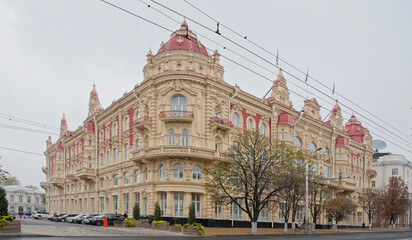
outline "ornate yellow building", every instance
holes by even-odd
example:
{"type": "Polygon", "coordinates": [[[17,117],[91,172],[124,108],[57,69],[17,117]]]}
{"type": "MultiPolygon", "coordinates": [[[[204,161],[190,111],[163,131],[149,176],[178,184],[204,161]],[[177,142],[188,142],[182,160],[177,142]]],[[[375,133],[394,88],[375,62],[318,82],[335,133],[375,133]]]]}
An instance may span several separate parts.
{"type": "MultiPolygon", "coordinates": [[[[160,204],[163,215],[169,217],[187,217],[189,204],[195,202],[197,218],[247,220],[246,214],[242,214],[235,205],[223,206],[213,203],[205,190],[203,170],[210,163],[219,159],[232,142],[231,138],[235,133],[257,128],[266,135],[311,150],[322,146],[324,154],[315,155],[316,170],[327,179],[333,194],[342,193],[357,199],[358,195],[371,186],[371,179],[374,173],[370,171],[373,153],[369,133],[354,116],[343,126],[341,111],[337,101],[329,121],[322,123],[319,105],[315,98],[304,101],[304,111],[297,111],[293,108],[286,82],[281,70],[272,88],[271,96],[266,99],[258,98],[225,82],[217,51],[211,55],[184,22],[179,30],[173,33],[169,41],[162,44],[157,54],[147,53],[147,65],[143,68],[144,80],[105,109],[101,108],[95,86],[90,94],[89,113],[82,126],[71,132],[67,130],[67,124],[64,114],[61,123],[60,138],[53,144],[50,136],[47,141],[46,166],[42,169],[46,176],[46,181],[40,184],[46,191],[46,207],[48,211],[62,213],[131,213],[134,203],[139,201],[143,215],[153,214],[155,201],[160,204]]],[[[262,213],[261,221],[280,223],[278,206],[271,206],[262,213]]],[[[360,210],[348,219],[352,225],[368,222],[360,210]]],[[[325,223],[324,216],[320,223],[325,223]]]]}

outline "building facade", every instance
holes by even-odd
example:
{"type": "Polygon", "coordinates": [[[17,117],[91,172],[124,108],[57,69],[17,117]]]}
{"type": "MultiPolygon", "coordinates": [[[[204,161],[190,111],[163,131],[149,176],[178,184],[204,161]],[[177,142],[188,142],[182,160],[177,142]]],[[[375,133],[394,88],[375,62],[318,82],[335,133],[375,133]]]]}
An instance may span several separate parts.
{"type": "MultiPolygon", "coordinates": [[[[170,40],[161,44],[157,54],[147,53],[147,65],[143,69],[144,80],[105,109],[100,108],[98,93],[94,87],[90,95],[88,116],[81,127],[71,132],[67,130],[67,122],[63,114],[60,138],[53,143],[50,137],[47,141],[46,165],[43,169],[47,180],[40,185],[46,190],[47,211],[64,213],[130,213],[134,204],[139,202],[142,215],[153,214],[155,201],[160,204],[163,217],[187,217],[189,205],[195,203],[197,217],[205,219],[227,219],[247,221],[247,217],[235,205],[223,206],[212,201],[204,186],[206,178],[203,173],[204,168],[214,161],[223,159],[224,153],[232,143],[232,135],[256,128],[268,137],[277,138],[310,152],[322,146],[325,154],[317,154],[314,159],[318,172],[327,178],[333,195],[344,194],[356,200],[364,189],[371,187],[372,138],[369,133],[354,116],[344,125],[338,101],[333,109],[329,121],[323,122],[320,115],[320,107],[315,98],[304,101],[304,112],[295,110],[290,99],[287,83],[280,69],[278,79],[273,84],[270,98],[258,98],[224,81],[224,70],[220,63],[220,55],[216,50],[211,56],[184,21],[180,29],[172,34],[170,40]],[[343,175],[349,179],[339,180],[343,175]]],[[[273,205],[263,211],[261,221],[280,223],[278,207],[273,205]]],[[[362,213],[361,208],[349,224],[362,224],[357,215],[362,213]]]]}
{"type": "Polygon", "coordinates": [[[20,210],[24,213],[30,213],[34,211],[42,211],[46,208],[42,203],[42,194],[45,194],[41,191],[21,186],[13,185],[11,186],[3,186],[6,192],[6,198],[8,202],[8,212],[13,213],[18,213],[20,210]]]}
{"type": "MultiPolygon", "coordinates": [[[[384,155],[373,161],[372,166],[373,170],[377,172],[376,178],[372,179],[372,188],[379,190],[384,189],[389,183],[389,179],[392,177],[400,177],[404,182],[408,188],[409,195],[412,196],[412,163],[406,159],[403,155],[391,154],[387,154],[389,155],[384,155]]],[[[402,226],[402,227],[410,225],[411,221],[411,206],[408,210],[397,219],[396,224],[398,226],[402,226]]],[[[374,220],[373,222],[375,226],[388,226],[388,220],[384,220],[383,216],[379,213],[374,216],[374,220]]]]}

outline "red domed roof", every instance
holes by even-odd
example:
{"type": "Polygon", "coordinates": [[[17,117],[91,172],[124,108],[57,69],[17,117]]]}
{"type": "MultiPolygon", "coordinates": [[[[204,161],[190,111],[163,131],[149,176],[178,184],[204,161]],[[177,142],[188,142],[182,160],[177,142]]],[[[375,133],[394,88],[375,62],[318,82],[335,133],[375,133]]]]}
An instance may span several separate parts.
{"type": "Polygon", "coordinates": [[[171,39],[167,42],[163,44],[163,42],[158,52],[159,53],[163,52],[167,50],[193,50],[202,54],[209,56],[207,50],[200,41],[197,40],[197,36],[193,32],[189,30],[186,22],[185,20],[182,24],[180,29],[176,31],[171,34],[171,39]]]}
{"type": "Polygon", "coordinates": [[[351,139],[357,142],[362,142],[365,134],[365,130],[361,123],[358,121],[354,115],[352,115],[350,119],[348,121],[345,126],[347,133],[347,135],[349,135],[351,139]]]}

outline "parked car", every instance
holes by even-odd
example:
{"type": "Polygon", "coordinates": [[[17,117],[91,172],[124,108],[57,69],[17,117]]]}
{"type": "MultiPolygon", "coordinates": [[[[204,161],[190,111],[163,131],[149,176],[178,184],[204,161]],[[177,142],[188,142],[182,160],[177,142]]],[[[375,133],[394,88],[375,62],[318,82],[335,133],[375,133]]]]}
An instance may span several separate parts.
{"type": "Polygon", "coordinates": [[[96,225],[96,223],[97,219],[101,218],[105,215],[98,215],[96,216],[88,219],[84,219],[89,221],[85,221],[86,224],[96,225]]]}
{"type": "Polygon", "coordinates": [[[125,219],[123,215],[117,214],[103,214],[105,215],[101,215],[101,218],[97,218],[96,221],[96,225],[101,226],[103,225],[103,222],[106,217],[108,221],[108,225],[114,225],[114,222],[117,221],[124,221],[125,219]]]}
{"type": "Polygon", "coordinates": [[[76,219],[76,223],[88,224],[89,220],[90,219],[96,216],[99,216],[95,214],[89,214],[91,215],[86,215],[76,219]]]}
{"type": "Polygon", "coordinates": [[[66,221],[68,217],[73,217],[78,215],[76,214],[68,214],[64,215],[60,217],[59,216],[56,220],[56,222],[66,222],[66,221]]]}
{"type": "Polygon", "coordinates": [[[42,211],[44,212],[39,211],[35,211],[32,213],[32,217],[36,219],[48,218],[52,216],[50,213],[46,212],[42,211]]]}
{"type": "Polygon", "coordinates": [[[57,215],[53,215],[48,218],[48,220],[52,221],[56,221],[58,217],[60,217],[64,215],[67,215],[65,214],[59,214],[57,215]]]}
{"type": "Polygon", "coordinates": [[[84,216],[84,214],[80,214],[78,215],[67,217],[65,221],[69,223],[75,223],[75,221],[74,220],[80,217],[84,216]]]}

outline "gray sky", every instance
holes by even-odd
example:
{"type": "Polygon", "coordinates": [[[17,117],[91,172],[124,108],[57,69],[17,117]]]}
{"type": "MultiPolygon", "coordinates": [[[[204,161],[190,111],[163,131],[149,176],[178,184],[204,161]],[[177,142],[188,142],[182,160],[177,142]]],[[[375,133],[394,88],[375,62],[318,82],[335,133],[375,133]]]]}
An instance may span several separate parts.
{"type": "MultiPolygon", "coordinates": [[[[391,141],[412,152],[412,146],[404,141],[411,142],[412,126],[412,83],[409,79],[412,75],[412,24],[412,1],[381,1],[377,0],[343,1],[274,0],[260,1],[203,1],[187,0],[223,24],[246,36],[255,43],[274,54],[279,48],[279,57],[305,72],[308,67],[309,74],[330,88],[335,84],[337,92],[396,128],[399,132],[339,96],[338,100],[352,109],[342,106],[344,118],[348,119],[354,110],[365,116],[355,115],[372,133],[373,139],[382,139],[387,142],[386,151],[402,154],[411,160],[412,154],[394,145],[391,141]],[[377,127],[365,117],[381,125],[377,127]]],[[[166,42],[169,38],[170,33],[97,0],[47,0],[1,0],[0,7],[0,113],[59,128],[61,116],[65,112],[70,130],[76,129],[87,116],[89,94],[95,82],[102,106],[106,107],[142,81],[142,69],[146,61],[145,55],[150,49],[156,54],[162,40],[166,42]]],[[[46,157],[0,149],[1,165],[20,179],[23,185],[37,185],[46,179],[40,168],[45,165],[46,157]]],[[[48,135],[6,128],[4,124],[49,131],[54,131],[4,119],[0,116],[0,147],[15,149],[42,154],[45,150],[45,142],[48,135]]],[[[271,86],[270,82],[222,58],[221,63],[225,69],[225,80],[232,85],[237,84],[243,89],[261,98],[271,86]]],[[[183,18],[166,10],[152,2],[150,9],[138,0],[109,0],[116,4],[173,30],[177,30],[180,25],[154,11],[153,7],[182,22],[183,18]]],[[[188,20],[189,28],[207,37],[276,73],[276,68],[211,32],[188,20]]],[[[183,1],[158,1],[215,30],[216,24],[183,1]]],[[[198,35],[203,44],[271,79],[276,79],[275,75],[243,59],[214,43],[198,35]]],[[[310,78],[307,82],[326,94],[326,96],[309,88],[309,99],[315,95],[322,107],[322,117],[326,116],[333,103],[331,90],[323,87],[310,78]]],[[[220,33],[274,63],[275,57],[265,52],[221,26],[220,33]]],[[[289,89],[306,97],[306,85],[285,73],[289,89]]],[[[280,60],[279,65],[285,70],[304,80],[305,76],[280,60]]],[[[303,98],[291,93],[295,109],[300,109],[303,104],[303,98]]],[[[52,136],[54,142],[58,136],[52,136]]]]}

